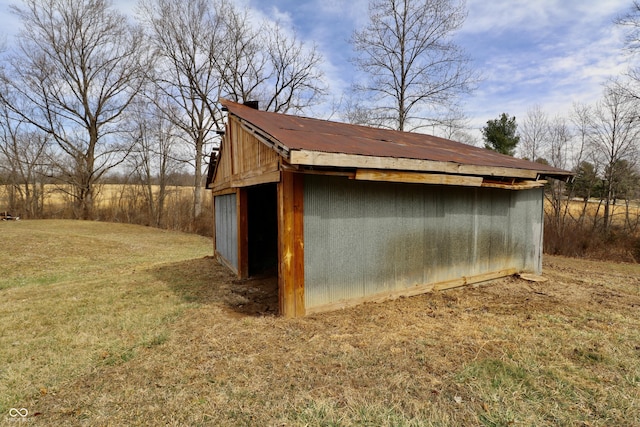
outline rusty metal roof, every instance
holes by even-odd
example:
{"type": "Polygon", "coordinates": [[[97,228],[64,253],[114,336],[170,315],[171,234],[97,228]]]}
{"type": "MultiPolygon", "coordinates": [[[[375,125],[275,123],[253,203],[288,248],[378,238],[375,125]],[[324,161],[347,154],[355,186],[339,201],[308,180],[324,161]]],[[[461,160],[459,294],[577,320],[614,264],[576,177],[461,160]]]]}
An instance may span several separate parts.
{"type": "Polygon", "coordinates": [[[566,180],[572,173],[546,165],[512,157],[489,150],[426,134],[397,131],[342,123],[257,110],[228,100],[221,100],[222,105],[232,114],[250,123],[279,142],[290,150],[305,150],[330,153],[338,153],[368,156],[413,159],[456,163],[462,165],[503,168],[508,168],[537,171],[542,175],[566,180]]]}

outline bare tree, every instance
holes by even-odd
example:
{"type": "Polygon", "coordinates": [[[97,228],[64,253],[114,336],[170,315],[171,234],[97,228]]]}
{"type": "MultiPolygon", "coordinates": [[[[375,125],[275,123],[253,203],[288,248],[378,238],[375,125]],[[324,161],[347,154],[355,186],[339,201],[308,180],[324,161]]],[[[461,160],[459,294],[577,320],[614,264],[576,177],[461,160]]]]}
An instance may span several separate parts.
{"type": "Polygon", "coordinates": [[[367,106],[363,100],[359,99],[357,95],[353,96],[347,96],[343,106],[339,106],[344,121],[351,124],[362,125],[373,125],[375,122],[374,113],[372,109],[367,106]]]}
{"type": "Polygon", "coordinates": [[[566,169],[570,168],[569,164],[571,155],[571,143],[573,136],[568,123],[564,117],[558,116],[547,122],[547,130],[543,131],[546,137],[546,147],[541,147],[546,149],[546,157],[550,165],[562,169],[566,169]]]}
{"type": "Polygon", "coordinates": [[[628,11],[616,18],[615,23],[626,28],[627,32],[626,37],[626,43],[627,49],[634,53],[640,50],[640,1],[636,0],[633,0],[632,4],[628,11]]]}
{"type": "Polygon", "coordinates": [[[193,218],[198,217],[202,212],[203,161],[210,145],[214,143],[216,137],[215,130],[221,127],[222,116],[217,103],[221,92],[221,79],[218,60],[224,47],[224,28],[219,17],[218,9],[224,6],[223,1],[189,0],[180,3],[173,0],[144,0],[140,5],[140,16],[147,26],[157,59],[156,69],[152,79],[173,105],[167,104],[166,117],[171,118],[187,137],[185,141],[192,146],[192,165],[194,169],[194,195],[193,218]],[[177,114],[173,106],[178,106],[177,114]]]}
{"type": "Polygon", "coordinates": [[[238,9],[231,2],[220,4],[218,11],[220,24],[223,28],[224,47],[218,54],[217,68],[222,80],[222,89],[224,96],[236,102],[253,101],[259,101],[264,102],[265,95],[263,87],[267,79],[268,59],[264,51],[265,34],[261,25],[259,30],[252,23],[252,18],[248,9],[238,9]]]}
{"type": "Polygon", "coordinates": [[[141,3],[140,15],[148,27],[158,60],[153,78],[157,85],[179,110],[179,115],[172,110],[167,114],[184,132],[193,148],[195,176],[193,216],[197,217],[202,210],[203,161],[209,147],[217,141],[215,131],[222,126],[222,117],[217,104],[219,96],[223,95],[238,102],[259,100],[264,109],[279,112],[298,112],[315,103],[323,91],[322,76],[318,66],[322,59],[313,46],[309,48],[278,26],[262,23],[258,26],[253,25],[250,10],[238,8],[228,1],[189,0],[179,3],[172,0],[145,0],[141,3]]]}
{"type": "Polygon", "coordinates": [[[469,123],[469,119],[461,109],[457,108],[451,108],[443,116],[436,119],[435,118],[432,124],[433,128],[433,134],[449,139],[465,143],[469,145],[475,145],[476,141],[469,131],[471,127],[469,123]]]}
{"type": "MultiPolygon", "coordinates": [[[[626,48],[637,60],[637,56],[640,51],[640,1],[633,0],[632,5],[626,13],[621,15],[616,18],[615,23],[626,29],[626,48]]],[[[640,99],[640,67],[637,62],[631,58],[629,70],[624,80],[616,79],[609,83],[609,87],[613,90],[623,93],[637,103],[640,99]]]]}
{"type": "Polygon", "coordinates": [[[237,9],[231,3],[222,3],[218,8],[219,18],[224,29],[224,49],[219,53],[218,64],[223,83],[223,94],[235,102],[259,101],[263,109],[282,113],[293,112],[298,113],[315,104],[321,99],[325,92],[322,72],[319,66],[323,60],[315,45],[307,46],[297,38],[296,34],[275,23],[262,22],[255,26],[248,9],[237,9]]]}
{"type": "Polygon", "coordinates": [[[451,37],[456,30],[460,29],[466,17],[466,10],[463,1],[449,0],[375,0],[369,4],[369,23],[362,29],[353,33],[352,43],[357,54],[355,64],[370,77],[364,84],[357,85],[358,89],[372,94],[377,112],[377,124],[400,130],[416,129],[422,120],[429,118],[433,110],[449,107],[459,95],[472,91],[477,75],[469,68],[469,59],[462,49],[452,41],[451,37]]]}
{"type": "Polygon", "coordinates": [[[323,96],[325,89],[323,82],[323,75],[319,68],[322,58],[318,52],[316,46],[307,47],[294,35],[288,36],[279,25],[273,25],[270,29],[266,47],[267,55],[269,61],[270,73],[265,83],[266,95],[265,109],[283,113],[294,112],[298,113],[315,104],[323,96]]]}
{"type": "Polygon", "coordinates": [[[578,140],[578,147],[574,150],[572,167],[575,168],[579,166],[590,154],[588,142],[589,138],[592,110],[590,106],[584,104],[574,103],[573,106],[572,111],[569,117],[574,130],[574,135],[578,140]]]}
{"type": "Polygon", "coordinates": [[[547,142],[550,127],[546,113],[541,108],[539,105],[535,105],[527,111],[526,115],[520,127],[520,133],[521,137],[519,146],[522,157],[535,162],[541,154],[545,147],[544,146],[547,142]]]}
{"type": "Polygon", "coordinates": [[[36,218],[41,216],[43,212],[44,192],[44,182],[48,171],[47,158],[50,142],[45,133],[31,127],[18,117],[13,117],[10,110],[5,104],[0,109],[0,159],[5,160],[0,165],[0,169],[7,180],[7,190],[9,201],[8,209],[27,218],[36,218]]]}
{"type": "MultiPolygon", "coordinates": [[[[136,125],[131,135],[135,142],[129,161],[133,168],[133,174],[137,177],[136,181],[142,185],[146,204],[149,223],[157,227],[164,226],[165,205],[168,194],[168,187],[170,183],[170,175],[179,169],[181,163],[176,152],[178,130],[173,122],[166,117],[171,108],[159,93],[152,91],[149,98],[141,99],[136,103],[131,119],[136,125]]],[[[177,107],[173,114],[179,114],[177,107]]]]}
{"type": "Polygon", "coordinates": [[[104,173],[122,161],[125,155],[116,135],[121,128],[120,118],[143,83],[145,53],[141,31],[129,24],[125,16],[115,11],[106,0],[25,0],[22,6],[12,6],[13,13],[21,19],[24,27],[18,38],[18,48],[8,59],[8,76],[6,80],[10,90],[27,101],[25,109],[3,96],[8,105],[26,121],[47,134],[56,143],[66,160],[57,165],[61,170],[59,174],[69,184],[76,202],[75,216],[87,219],[93,217],[94,185],[104,173]]]}
{"type": "MultiPolygon", "coordinates": [[[[530,152],[537,161],[545,161],[556,168],[567,169],[570,155],[572,136],[566,119],[559,116],[550,121],[546,120],[546,115],[541,115],[541,111],[538,107],[530,117],[529,125],[530,149],[540,149],[543,142],[547,145],[544,158],[540,156],[541,152],[530,152]],[[541,122],[545,124],[545,128],[538,129],[537,125],[541,122]],[[541,144],[534,144],[537,139],[541,144]]],[[[566,182],[558,180],[554,180],[548,184],[546,195],[551,207],[546,213],[553,223],[556,233],[564,237],[566,221],[570,214],[570,202],[566,196],[566,182]]]]}
{"type": "Polygon", "coordinates": [[[590,141],[592,117],[593,112],[590,106],[583,104],[574,104],[570,118],[574,131],[574,141],[577,140],[573,150],[573,159],[572,170],[576,175],[575,179],[571,186],[570,196],[580,196],[583,200],[583,204],[580,215],[577,222],[582,225],[586,217],[589,200],[595,192],[600,166],[599,161],[592,148],[590,141]]]}
{"type": "Polygon", "coordinates": [[[636,102],[626,92],[619,90],[619,85],[615,82],[606,87],[603,98],[596,106],[591,124],[591,141],[595,153],[602,161],[604,165],[603,195],[604,199],[604,229],[606,233],[610,229],[612,217],[611,206],[614,200],[616,170],[623,159],[634,163],[638,154],[638,139],[640,135],[640,121],[636,102]]]}

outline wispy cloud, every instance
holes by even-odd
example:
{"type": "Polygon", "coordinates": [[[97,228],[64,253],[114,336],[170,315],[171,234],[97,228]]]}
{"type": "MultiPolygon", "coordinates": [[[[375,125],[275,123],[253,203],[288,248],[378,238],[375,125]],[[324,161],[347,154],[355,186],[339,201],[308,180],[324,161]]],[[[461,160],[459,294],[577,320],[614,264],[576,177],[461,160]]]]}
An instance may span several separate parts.
{"type": "MultiPolygon", "coordinates": [[[[468,18],[456,37],[473,59],[473,66],[479,69],[484,77],[476,93],[464,101],[474,126],[480,127],[488,120],[504,111],[522,117],[532,105],[538,104],[550,114],[568,114],[573,101],[592,102],[600,96],[602,85],[609,78],[625,71],[626,61],[621,51],[622,33],[613,23],[613,18],[630,7],[630,0],[491,0],[467,0],[468,18]]],[[[286,21],[306,40],[315,42],[325,58],[324,70],[336,96],[347,89],[356,72],[349,60],[353,56],[348,40],[353,30],[367,24],[368,0],[316,0],[301,2],[294,0],[250,0],[250,4],[275,19],[286,21]]]]}
{"type": "MultiPolygon", "coordinates": [[[[623,30],[614,26],[613,19],[630,8],[632,0],[467,0],[468,18],[455,38],[467,51],[473,60],[473,65],[485,76],[476,93],[463,101],[472,124],[478,128],[504,111],[521,118],[531,106],[537,105],[550,114],[568,114],[574,101],[591,103],[600,97],[603,83],[625,71],[629,60],[622,51],[623,30]]],[[[309,44],[314,43],[325,59],[323,67],[332,95],[337,98],[347,90],[357,72],[349,60],[353,55],[348,41],[354,29],[367,24],[369,0],[234,0],[240,4],[250,7],[257,23],[263,18],[279,22],[282,27],[295,31],[298,37],[309,44]]],[[[19,24],[8,12],[8,6],[15,0],[0,0],[0,35],[15,33],[19,24]]],[[[128,13],[135,3],[124,0],[115,0],[115,6],[128,13]]]]}
{"type": "Polygon", "coordinates": [[[625,0],[595,1],[570,1],[538,0],[534,2],[522,0],[496,0],[489,2],[478,0],[469,0],[468,4],[469,14],[465,26],[459,34],[460,43],[466,47],[485,76],[480,89],[467,103],[474,125],[480,127],[488,120],[503,112],[522,117],[530,107],[537,104],[550,114],[569,114],[573,102],[593,102],[600,96],[603,84],[610,78],[624,72],[628,62],[622,51],[622,30],[614,25],[614,18],[629,7],[631,1],[625,0]]]}
{"type": "Polygon", "coordinates": [[[285,22],[294,30],[300,38],[309,44],[314,44],[323,57],[324,61],[322,68],[330,88],[330,99],[339,98],[349,87],[354,74],[354,70],[350,60],[352,56],[349,40],[354,29],[366,23],[368,6],[368,0],[353,0],[348,2],[343,0],[314,0],[301,2],[297,0],[274,0],[267,2],[260,0],[250,0],[249,4],[268,19],[285,22]]]}

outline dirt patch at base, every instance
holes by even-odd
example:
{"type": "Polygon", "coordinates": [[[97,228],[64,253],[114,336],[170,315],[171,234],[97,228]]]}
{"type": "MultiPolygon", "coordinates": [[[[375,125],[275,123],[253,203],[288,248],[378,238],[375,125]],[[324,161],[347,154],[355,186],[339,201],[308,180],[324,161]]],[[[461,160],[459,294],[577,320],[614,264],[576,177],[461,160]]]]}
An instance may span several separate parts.
{"type": "Polygon", "coordinates": [[[241,316],[245,315],[254,316],[274,315],[278,313],[278,284],[277,277],[268,275],[266,276],[258,276],[243,280],[233,280],[230,288],[231,292],[237,296],[237,303],[229,312],[236,313],[241,316]]]}

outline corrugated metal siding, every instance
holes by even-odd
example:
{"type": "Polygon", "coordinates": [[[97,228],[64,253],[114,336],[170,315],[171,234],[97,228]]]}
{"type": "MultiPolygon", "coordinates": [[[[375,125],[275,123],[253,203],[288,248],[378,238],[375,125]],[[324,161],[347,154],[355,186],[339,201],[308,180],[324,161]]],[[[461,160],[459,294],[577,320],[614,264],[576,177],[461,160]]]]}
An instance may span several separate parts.
{"type": "Polygon", "coordinates": [[[217,252],[229,262],[237,271],[238,267],[238,242],[236,194],[229,194],[214,197],[215,207],[215,230],[216,248],[217,252]]]}
{"type": "Polygon", "coordinates": [[[305,242],[305,306],[310,308],[348,299],[362,298],[382,292],[399,290],[417,285],[439,282],[511,268],[540,272],[542,220],[542,189],[515,191],[485,188],[450,187],[355,181],[343,177],[305,176],[304,238],[305,242]]]}

